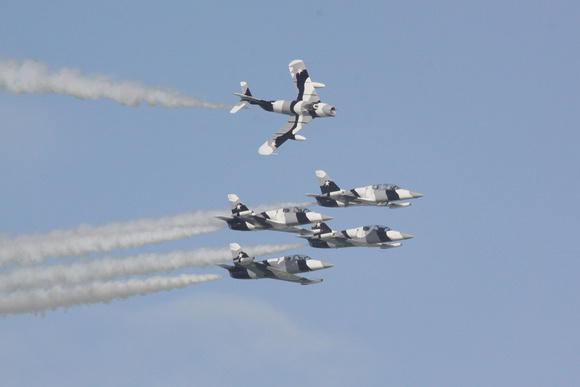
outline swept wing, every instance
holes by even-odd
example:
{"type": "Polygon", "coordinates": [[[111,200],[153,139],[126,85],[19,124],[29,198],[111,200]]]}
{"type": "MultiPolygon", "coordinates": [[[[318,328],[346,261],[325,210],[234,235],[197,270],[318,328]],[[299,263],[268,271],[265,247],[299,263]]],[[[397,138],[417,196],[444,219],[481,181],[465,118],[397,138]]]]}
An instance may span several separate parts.
{"type": "Polygon", "coordinates": [[[323,87],[323,84],[316,84],[312,82],[308,73],[305,66],[304,62],[300,60],[293,60],[289,65],[290,72],[297,90],[297,101],[320,102],[320,100],[316,92],[315,87],[323,87]]]}
{"type": "Polygon", "coordinates": [[[309,116],[294,115],[290,117],[287,123],[280,129],[267,141],[259,148],[259,153],[262,155],[269,155],[273,153],[275,149],[276,149],[289,139],[302,140],[305,138],[301,137],[295,137],[296,133],[302,129],[307,124],[313,120],[313,117],[309,116]]]}
{"type": "Polygon", "coordinates": [[[273,279],[277,279],[292,282],[296,282],[302,285],[308,285],[316,283],[322,282],[322,279],[316,279],[312,280],[307,278],[288,273],[284,271],[278,270],[271,267],[265,268],[272,273],[276,277],[273,279]]]}

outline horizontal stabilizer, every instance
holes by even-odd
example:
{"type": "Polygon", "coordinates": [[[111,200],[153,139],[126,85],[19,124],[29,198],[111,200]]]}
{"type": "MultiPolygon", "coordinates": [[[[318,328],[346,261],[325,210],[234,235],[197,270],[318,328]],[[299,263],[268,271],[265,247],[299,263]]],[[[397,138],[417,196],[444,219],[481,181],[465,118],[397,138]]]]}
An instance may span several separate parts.
{"type": "Polygon", "coordinates": [[[261,99],[246,95],[238,93],[232,93],[237,96],[239,96],[242,100],[243,101],[254,102],[258,103],[263,101],[261,99]]]}
{"type": "Polygon", "coordinates": [[[215,216],[215,218],[226,221],[228,221],[232,220],[232,217],[220,216],[215,216]]]}
{"type": "Polygon", "coordinates": [[[239,101],[230,111],[231,114],[233,114],[237,112],[246,106],[248,102],[243,100],[241,101],[239,101]]]}

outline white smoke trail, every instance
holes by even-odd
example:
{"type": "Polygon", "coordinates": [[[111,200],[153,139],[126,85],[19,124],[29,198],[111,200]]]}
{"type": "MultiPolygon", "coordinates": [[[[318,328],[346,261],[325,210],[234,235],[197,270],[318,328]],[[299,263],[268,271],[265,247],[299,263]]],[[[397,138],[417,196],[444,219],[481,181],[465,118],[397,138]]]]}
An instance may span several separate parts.
{"type": "Polygon", "coordinates": [[[80,286],[69,288],[58,285],[50,289],[35,290],[28,292],[19,291],[8,295],[0,295],[0,314],[11,314],[34,313],[42,312],[49,309],[55,310],[61,307],[67,308],[73,306],[85,304],[106,303],[119,298],[127,298],[138,294],[143,295],[156,292],[181,288],[197,283],[213,281],[223,277],[217,274],[195,275],[189,275],[183,274],[178,276],[170,277],[157,276],[146,279],[130,279],[126,281],[95,282],[87,286],[80,286]]]}
{"type": "Polygon", "coordinates": [[[100,226],[80,225],[77,229],[63,230],[55,230],[45,234],[24,234],[12,239],[0,238],[0,267],[12,264],[28,265],[40,263],[49,257],[83,256],[93,252],[108,252],[115,249],[136,247],[149,244],[175,240],[217,231],[227,226],[223,221],[217,220],[214,216],[222,212],[216,211],[202,211],[190,212],[156,219],[148,218],[123,222],[115,222],[100,226]]]}
{"type": "MultiPolygon", "coordinates": [[[[227,226],[225,222],[214,218],[218,215],[227,215],[224,211],[201,210],[196,212],[190,212],[164,217],[157,219],[147,218],[123,222],[115,222],[100,226],[82,225],[75,229],[65,230],[55,230],[45,234],[22,234],[12,239],[5,237],[0,237],[0,268],[11,264],[26,265],[37,264],[50,257],[58,258],[62,257],[83,256],[93,252],[98,253],[109,252],[115,249],[137,247],[149,244],[171,241],[217,231],[227,226]]],[[[312,203],[295,203],[291,202],[257,206],[255,212],[259,212],[282,207],[306,206],[312,203]]]]}
{"type": "Polygon", "coordinates": [[[37,92],[44,95],[49,94],[65,94],[81,99],[95,99],[106,98],[117,102],[123,105],[138,106],[142,100],[151,106],[160,105],[167,108],[189,107],[194,108],[231,108],[231,106],[213,102],[203,101],[183,95],[180,91],[162,87],[145,87],[140,82],[127,80],[116,81],[110,76],[99,74],[82,75],[80,69],[62,68],[56,71],[50,71],[46,64],[30,60],[19,61],[21,60],[0,57],[0,91],[5,89],[17,95],[37,92]]]}
{"type": "MultiPolygon", "coordinates": [[[[151,274],[157,272],[168,272],[193,266],[206,267],[232,260],[230,248],[221,247],[219,248],[201,248],[189,251],[178,250],[164,253],[144,253],[136,256],[124,258],[105,257],[101,259],[73,263],[69,265],[63,264],[15,269],[0,275],[0,292],[7,292],[40,288],[45,288],[57,285],[75,285],[93,281],[104,281],[123,276],[151,274]]],[[[266,244],[243,248],[250,256],[259,256],[273,254],[303,247],[302,244],[266,244]]]]}

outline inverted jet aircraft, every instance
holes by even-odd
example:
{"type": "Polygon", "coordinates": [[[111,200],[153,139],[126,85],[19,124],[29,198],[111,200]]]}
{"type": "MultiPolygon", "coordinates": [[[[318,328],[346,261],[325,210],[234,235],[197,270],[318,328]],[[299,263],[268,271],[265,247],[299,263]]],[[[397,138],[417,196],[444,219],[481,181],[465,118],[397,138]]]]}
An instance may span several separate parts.
{"type": "Polygon", "coordinates": [[[310,211],[308,209],[296,207],[290,208],[283,208],[262,212],[257,214],[252,211],[234,194],[228,194],[231,210],[231,217],[220,216],[216,216],[216,218],[226,221],[230,229],[242,231],[271,230],[307,234],[312,232],[295,226],[300,225],[304,225],[327,221],[333,217],[310,211]]]}
{"type": "Polygon", "coordinates": [[[218,264],[218,266],[228,270],[231,277],[237,279],[255,279],[268,278],[299,283],[302,285],[308,285],[324,281],[320,279],[313,280],[295,275],[295,274],[324,269],[333,267],[333,264],[317,260],[301,255],[287,256],[279,258],[270,259],[258,262],[254,262],[255,257],[250,257],[241,249],[240,245],[233,242],[230,246],[234,265],[218,264]]]}
{"type": "Polygon", "coordinates": [[[400,247],[403,243],[384,243],[387,242],[398,241],[413,238],[413,235],[393,230],[387,227],[378,225],[361,227],[340,231],[333,231],[324,223],[322,222],[312,226],[313,236],[301,235],[297,237],[306,238],[311,246],[317,248],[332,248],[355,247],[377,247],[384,249],[400,247]]]}
{"type": "Polygon", "coordinates": [[[316,199],[319,205],[326,207],[370,206],[385,206],[391,208],[400,208],[410,206],[412,203],[393,203],[394,201],[405,200],[422,197],[423,195],[419,193],[403,189],[396,185],[389,184],[373,185],[348,190],[340,189],[336,183],[322,170],[317,170],[316,173],[322,194],[305,194],[316,199]]]}
{"type": "Polygon", "coordinates": [[[294,60],[289,65],[290,72],[298,93],[296,100],[285,100],[267,101],[253,97],[246,82],[241,82],[242,93],[233,93],[242,99],[231,109],[230,113],[235,113],[241,109],[248,103],[259,106],[263,109],[267,111],[288,115],[290,116],[289,121],[258,149],[261,155],[270,155],[280,146],[289,139],[292,140],[304,141],[306,138],[296,133],[316,117],[334,117],[336,110],[334,106],[325,103],[321,103],[315,89],[325,87],[323,83],[312,82],[309,76],[303,61],[299,60],[294,60]]]}

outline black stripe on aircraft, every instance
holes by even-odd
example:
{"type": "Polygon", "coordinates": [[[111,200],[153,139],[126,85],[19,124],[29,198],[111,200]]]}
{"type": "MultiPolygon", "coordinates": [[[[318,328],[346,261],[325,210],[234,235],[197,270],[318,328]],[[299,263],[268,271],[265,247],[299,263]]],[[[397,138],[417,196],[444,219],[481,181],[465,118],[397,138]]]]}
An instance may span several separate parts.
{"type": "Polygon", "coordinates": [[[306,213],[302,212],[297,212],[296,215],[296,217],[299,223],[302,224],[306,224],[310,223],[310,220],[308,218],[306,213]]]}
{"type": "Polygon", "coordinates": [[[304,69],[296,74],[296,84],[298,91],[297,101],[302,101],[303,99],[305,88],[305,82],[309,77],[308,73],[306,69],[304,69]]]}
{"type": "Polygon", "coordinates": [[[299,115],[294,115],[295,120],[291,129],[281,136],[277,137],[274,141],[275,146],[276,148],[280,146],[289,139],[293,138],[294,136],[293,132],[297,125],[299,119],[299,115]]]}
{"type": "Polygon", "coordinates": [[[400,200],[400,198],[398,194],[397,194],[395,190],[386,190],[386,194],[389,201],[398,200],[400,200]]]}
{"type": "Polygon", "coordinates": [[[309,267],[306,262],[306,260],[300,259],[298,261],[297,259],[298,266],[300,271],[303,272],[307,272],[312,271],[309,267]]]}

